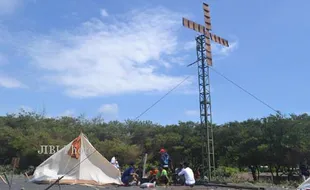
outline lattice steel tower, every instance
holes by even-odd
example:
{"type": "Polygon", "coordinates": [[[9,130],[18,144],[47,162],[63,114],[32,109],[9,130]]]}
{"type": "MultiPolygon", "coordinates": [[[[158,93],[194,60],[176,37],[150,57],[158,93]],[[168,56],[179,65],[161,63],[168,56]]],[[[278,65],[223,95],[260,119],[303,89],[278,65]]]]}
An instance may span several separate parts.
{"type": "Polygon", "coordinates": [[[202,178],[207,170],[209,182],[212,178],[212,174],[215,168],[214,144],[212,122],[211,98],[210,89],[210,84],[209,67],[212,66],[211,40],[225,46],[229,47],[228,41],[211,33],[211,23],[209,6],[205,3],[203,3],[205,26],[196,23],[185,18],[183,18],[183,26],[194,30],[203,35],[196,36],[196,45],[198,68],[199,94],[200,114],[200,119],[202,130],[202,140],[203,144],[202,149],[202,167],[203,173],[202,178]]]}

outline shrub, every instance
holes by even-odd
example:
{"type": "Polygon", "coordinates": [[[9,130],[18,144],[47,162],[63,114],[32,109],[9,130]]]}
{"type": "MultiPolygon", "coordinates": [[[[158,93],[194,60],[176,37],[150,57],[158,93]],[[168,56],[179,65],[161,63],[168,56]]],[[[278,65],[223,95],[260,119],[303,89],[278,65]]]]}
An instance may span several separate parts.
{"type": "Polygon", "coordinates": [[[231,177],[239,172],[240,171],[236,168],[228,167],[221,166],[219,167],[214,171],[214,175],[218,177],[223,177],[228,178],[226,177],[231,177]]]}

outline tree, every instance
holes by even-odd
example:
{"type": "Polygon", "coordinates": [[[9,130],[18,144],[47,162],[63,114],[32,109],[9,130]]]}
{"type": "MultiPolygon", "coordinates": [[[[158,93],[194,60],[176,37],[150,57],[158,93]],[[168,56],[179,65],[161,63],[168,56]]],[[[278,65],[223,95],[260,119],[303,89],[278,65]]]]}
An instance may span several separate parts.
{"type": "MultiPolygon", "coordinates": [[[[99,117],[89,120],[82,116],[75,118],[71,117],[47,118],[39,114],[22,110],[19,114],[10,114],[0,117],[0,142],[2,146],[0,148],[0,161],[4,162],[16,156],[21,158],[21,169],[25,169],[30,165],[38,166],[48,155],[41,155],[36,152],[40,149],[40,145],[65,145],[74,139],[81,131],[86,134],[90,141],[99,152],[108,159],[118,154],[121,165],[127,164],[131,161],[142,162],[143,153],[148,153],[148,163],[157,164],[159,160],[158,150],[163,147],[168,150],[172,158],[174,166],[183,161],[189,161],[196,170],[201,164],[202,129],[199,123],[189,122],[180,122],[177,124],[164,126],[148,121],[136,121],[126,120],[125,122],[113,121],[106,123],[102,117],[99,117]]],[[[271,173],[277,177],[284,172],[292,173],[292,168],[299,164],[303,159],[310,156],[310,143],[309,139],[310,129],[310,116],[306,114],[297,115],[293,114],[288,116],[272,115],[259,119],[250,119],[240,122],[235,121],[220,125],[214,124],[215,154],[216,162],[216,166],[238,167],[241,171],[244,167],[252,169],[253,179],[258,179],[261,165],[268,165],[271,173]]]]}

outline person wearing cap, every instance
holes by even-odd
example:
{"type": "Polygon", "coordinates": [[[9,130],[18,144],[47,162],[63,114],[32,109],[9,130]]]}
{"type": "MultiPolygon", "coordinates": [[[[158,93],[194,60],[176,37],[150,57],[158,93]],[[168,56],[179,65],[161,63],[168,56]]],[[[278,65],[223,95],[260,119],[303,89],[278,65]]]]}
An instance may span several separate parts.
{"type": "Polygon", "coordinates": [[[138,182],[137,175],[135,172],[134,162],[131,162],[129,168],[126,169],[123,173],[121,177],[121,180],[125,186],[127,186],[133,181],[134,181],[138,182]]]}
{"type": "Polygon", "coordinates": [[[166,150],[162,148],[163,149],[160,149],[159,153],[161,154],[161,158],[160,162],[162,167],[166,169],[169,169],[169,165],[171,161],[170,157],[166,150]]]}

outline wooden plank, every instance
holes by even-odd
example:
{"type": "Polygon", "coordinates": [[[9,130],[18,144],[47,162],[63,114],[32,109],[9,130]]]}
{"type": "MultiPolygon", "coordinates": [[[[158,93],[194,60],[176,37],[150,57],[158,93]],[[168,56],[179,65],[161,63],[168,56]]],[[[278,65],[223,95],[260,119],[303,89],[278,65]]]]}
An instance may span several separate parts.
{"type": "Polygon", "coordinates": [[[204,34],[205,28],[205,27],[192,21],[185,18],[182,18],[183,26],[193,30],[202,34],[204,34]]]}
{"type": "Polygon", "coordinates": [[[224,46],[229,47],[229,45],[228,40],[222,38],[214,34],[210,34],[211,40],[215,42],[224,46]]]}
{"type": "Polygon", "coordinates": [[[211,41],[209,36],[206,36],[205,41],[206,55],[207,63],[210,67],[211,66],[213,65],[212,60],[211,45],[211,41]]]}
{"type": "Polygon", "coordinates": [[[211,18],[209,5],[205,3],[203,3],[203,7],[204,15],[205,26],[207,30],[211,30],[212,29],[211,24],[211,18]]]}

